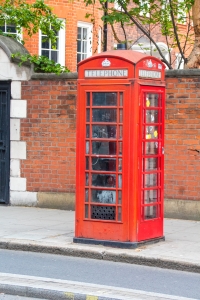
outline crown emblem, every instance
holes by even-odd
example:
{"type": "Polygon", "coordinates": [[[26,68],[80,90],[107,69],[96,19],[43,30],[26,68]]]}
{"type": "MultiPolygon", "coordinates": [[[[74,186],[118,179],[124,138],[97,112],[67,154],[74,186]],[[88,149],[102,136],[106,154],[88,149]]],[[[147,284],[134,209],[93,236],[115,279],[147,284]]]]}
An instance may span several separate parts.
{"type": "Polygon", "coordinates": [[[102,62],[102,66],[104,67],[108,67],[112,64],[111,63],[107,58],[102,62]]]}
{"type": "Polygon", "coordinates": [[[153,66],[153,64],[151,60],[148,60],[147,62],[147,66],[150,68],[154,67],[153,66]]]}

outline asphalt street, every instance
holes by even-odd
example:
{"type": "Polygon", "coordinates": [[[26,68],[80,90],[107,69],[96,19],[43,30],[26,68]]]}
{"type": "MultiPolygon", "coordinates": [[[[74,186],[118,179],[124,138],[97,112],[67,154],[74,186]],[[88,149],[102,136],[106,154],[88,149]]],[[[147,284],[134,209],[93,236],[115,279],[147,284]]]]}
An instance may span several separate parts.
{"type": "Polygon", "coordinates": [[[200,299],[200,274],[195,273],[162,269],[153,267],[141,266],[115,262],[103,261],[92,259],[70,257],[57,255],[6,250],[0,250],[0,272],[5,273],[16,274],[40,277],[73,281],[108,286],[138,290],[148,292],[159,293],[176,296],[200,299]]]}

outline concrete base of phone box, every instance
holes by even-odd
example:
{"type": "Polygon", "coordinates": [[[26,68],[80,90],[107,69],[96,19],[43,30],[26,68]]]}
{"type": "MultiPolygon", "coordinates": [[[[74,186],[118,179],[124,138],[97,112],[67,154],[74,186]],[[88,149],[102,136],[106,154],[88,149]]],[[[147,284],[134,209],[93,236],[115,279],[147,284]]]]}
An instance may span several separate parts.
{"type": "Polygon", "coordinates": [[[104,240],[100,240],[84,238],[78,238],[74,237],[73,240],[74,243],[86,244],[101,245],[109,247],[119,248],[130,249],[134,249],[144,245],[156,243],[160,241],[165,241],[165,237],[164,236],[162,237],[156,238],[138,242],[124,242],[116,241],[104,240]]]}

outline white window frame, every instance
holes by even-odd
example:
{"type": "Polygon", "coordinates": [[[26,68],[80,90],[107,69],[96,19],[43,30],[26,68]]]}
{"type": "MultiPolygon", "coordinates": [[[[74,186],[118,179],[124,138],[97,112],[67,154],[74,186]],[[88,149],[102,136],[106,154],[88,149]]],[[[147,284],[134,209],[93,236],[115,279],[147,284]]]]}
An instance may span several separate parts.
{"type": "MultiPolygon", "coordinates": [[[[65,24],[66,24],[64,19],[60,19],[63,23],[63,28],[61,28],[58,32],[58,49],[56,49],[58,53],[57,62],[63,66],[65,66],[65,41],[66,37],[65,24]]],[[[39,55],[42,55],[42,33],[40,29],[39,32],[39,55]]],[[[50,47],[49,49],[45,49],[51,51],[50,47]]]]}
{"type": "Polygon", "coordinates": [[[183,58],[182,58],[180,53],[176,53],[175,56],[176,56],[175,65],[175,69],[178,69],[179,64],[180,62],[180,65],[179,69],[185,69],[184,68],[184,62],[183,58]],[[181,64],[180,61],[180,59],[181,60],[181,64]]]}
{"type": "MultiPolygon", "coordinates": [[[[78,32],[78,27],[79,27],[87,29],[87,43],[86,58],[87,58],[91,56],[92,56],[93,38],[93,24],[85,22],[79,21],[77,23],[77,30],[78,32]]],[[[78,48],[77,50],[77,54],[80,53],[80,54],[83,52],[78,52],[78,48]]],[[[78,38],[77,41],[78,43],[78,38]]]]}
{"type": "Polygon", "coordinates": [[[13,35],[18,37],[19,41],[22,40],[22,36],[23,38],[22,34],[22,30],[18,31],[16,29],[16,33],[14,33],[7,31],[7,26],[9,26],[9,21],[8,23],[5,19],[5,24],[4,25],[6,30],[4,31],[2,31],[6,34],[8,34],[13,35]]]}

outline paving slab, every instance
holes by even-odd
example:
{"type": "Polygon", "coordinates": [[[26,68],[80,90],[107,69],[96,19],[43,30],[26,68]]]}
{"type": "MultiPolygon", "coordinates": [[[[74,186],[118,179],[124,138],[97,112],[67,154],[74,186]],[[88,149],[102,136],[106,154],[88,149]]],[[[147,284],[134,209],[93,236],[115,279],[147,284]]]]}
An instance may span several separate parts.
{"type": "Polygon", "coordinates": [[[0,248],[5,249],[14,249],[26,251],[42,252],[66,255],[100,259],[139,264],[182,270],[200,273],[200,222],[196,221],[168,219],[164,221],[164,228],[165,241],[153,244],[144,245],[136,249],[124,249],[107,247],[100,245],[94,245],[74,244],[73,241],[74,234],[75,214],[73,211],[68,211],[60,210],[29,207],[24,207],[4,206],[0,205],[0,248]]]}

